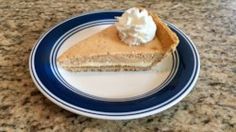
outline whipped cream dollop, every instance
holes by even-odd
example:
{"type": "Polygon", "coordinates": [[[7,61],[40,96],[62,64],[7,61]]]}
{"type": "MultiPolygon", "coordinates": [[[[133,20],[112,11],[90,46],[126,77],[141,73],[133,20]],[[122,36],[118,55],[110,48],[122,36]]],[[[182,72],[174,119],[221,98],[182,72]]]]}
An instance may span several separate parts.
{"type": "Polygon", "coordinates": [[[139,45],[144,44],[152,40],[155,36],[157,28],[152,16],[149,15],[148,11],[144,9],[141,9],[134,7],[127,10],[123,13],[121,17],[117,17],[117,21],[118,20],[115,24],[116,27],[119,33],[119,36],[121,40],[125,43],[129,45],[139,45]]]}

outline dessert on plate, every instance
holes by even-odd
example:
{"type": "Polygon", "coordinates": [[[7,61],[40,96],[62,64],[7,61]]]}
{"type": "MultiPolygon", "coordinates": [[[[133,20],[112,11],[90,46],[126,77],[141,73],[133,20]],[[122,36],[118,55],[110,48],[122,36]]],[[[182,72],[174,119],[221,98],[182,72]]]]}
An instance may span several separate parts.
{"type": "Polygon", "coordinates": [[[122,14],[122,16],[118,17],[116,23],[101,31],[79,42],[75,45],[70,48],[61,55],[59,57],[57,60],[60,65],[65,69],[69,71],[79,72],[82,71],[141,71],[150,70],[155,64],[159,62],[168,54],[175,50],[179,42],[177,35],[155,14],[147,11],[146,9],[133,7],[129,9],[122,14]]]}

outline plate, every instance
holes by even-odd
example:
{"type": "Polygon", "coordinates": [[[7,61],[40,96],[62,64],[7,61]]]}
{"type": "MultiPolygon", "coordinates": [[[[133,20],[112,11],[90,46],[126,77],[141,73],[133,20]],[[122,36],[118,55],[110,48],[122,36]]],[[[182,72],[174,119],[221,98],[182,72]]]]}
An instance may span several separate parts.
{"type": "Polygon", "coordinates": [[[29,61],[29,66],[31,77],[38,88],[46,97],[59,106],[71,112],[95,118],[106,119],[119,120],[140,118],[158,113],[169,108],[177,103],[181,100],[191,91],[195,84],[200,70],[200,59],[196,48],[190,38],[174,25],[168,22],[165,23],[178,35],[180,41],[177,50],[163,60],[150,71],[130,72],[81,72],[75,73],[69,72],[60,67],[56,60],[63,52],[81,40],[107,27],[115,22],[114,16],[119,16],[124,12],[120,11],[115,10],[111,11],[101,11],[88,13],[68,19],[58,24],[42,35],[32,50],[29,61]]]}

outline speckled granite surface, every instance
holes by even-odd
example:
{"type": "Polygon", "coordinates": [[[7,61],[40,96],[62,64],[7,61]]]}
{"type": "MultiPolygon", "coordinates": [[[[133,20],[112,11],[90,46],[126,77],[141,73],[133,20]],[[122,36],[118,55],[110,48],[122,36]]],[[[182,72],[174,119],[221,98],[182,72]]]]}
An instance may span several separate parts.
{"type": "Polygon", "coordinates": [[[236,28],[236,0],[200,0],[196,1],[192,0],[180,0],[176,1],[172,0],[159,1],[153,0],[137,0],[137,2],[130,2],[133,0],[80,0],[53,0],[49,1],[45,0],[0,0],[0,131],[76,131],[91,132],[109,131],[113,132],[118,131],[166,131],[170,132],[175,131],[204,131],[211,132],[215,131],[219,132],[223,131],[236,132],[236,28]],[[155,11],[164,19],[169,21],[175,24],[189,35],[196,44],[199,50],[201,58],[201,71],[199,79],[193,91],[182,101],[178,104],[162,113],[141,119],[125,121],[110,121],[93,119],[77,115],[66,111],[55,105],[43,96],[37,89],[30,78],[28,66],[28,58],[32,47],[40,35],[50,27],[63,20],[77,14],[98,9],[122,9],[134,6],[142,6],[155,11]]]}

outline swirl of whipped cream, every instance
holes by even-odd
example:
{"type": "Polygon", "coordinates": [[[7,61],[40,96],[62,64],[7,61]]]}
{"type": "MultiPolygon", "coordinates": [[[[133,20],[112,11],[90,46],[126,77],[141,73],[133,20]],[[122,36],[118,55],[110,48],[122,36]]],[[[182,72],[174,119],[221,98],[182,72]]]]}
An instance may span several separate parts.
{"type": "Polygon", "coordinates": [[[152,40],[155,36],[157,28],[155,23],[153,20],[152,16],[149,15],[147,10],[143,9],[139,9],[139,8],[134,7],[127,10],[123,13],[121,17],[117,17],[117,21],[118,20],[115,24],[116,27],[119,33],[119,36],[121,40],[125,43],[129,45],[139,45],[144,44],[152,40]]]}

